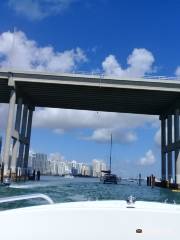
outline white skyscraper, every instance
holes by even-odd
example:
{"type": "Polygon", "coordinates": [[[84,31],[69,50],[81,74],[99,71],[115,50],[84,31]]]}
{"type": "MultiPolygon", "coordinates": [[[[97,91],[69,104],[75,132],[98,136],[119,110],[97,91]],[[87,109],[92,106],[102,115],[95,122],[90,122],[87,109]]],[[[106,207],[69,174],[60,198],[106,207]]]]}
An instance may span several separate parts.
{"type": "Polygon", "coordinates": [[[106,165],[104,162],[104,161],[96,159],[94,159],[93,162],[93,177],[100,177],[102,175],[101,171],[103,170],[107,170],[106,165]]]}

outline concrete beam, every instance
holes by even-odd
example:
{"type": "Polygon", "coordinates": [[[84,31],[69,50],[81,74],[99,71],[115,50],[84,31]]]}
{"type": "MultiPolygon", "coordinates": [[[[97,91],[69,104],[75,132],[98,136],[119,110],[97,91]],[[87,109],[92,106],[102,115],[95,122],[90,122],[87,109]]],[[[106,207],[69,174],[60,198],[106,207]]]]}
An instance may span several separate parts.
{"type": "MultiPolygon", "coordinates": [[[[13,143],[12,155],[11,168],[12,173],[16,173],[17,156],[18,152],[19,144],[19,140],[18,138],[14,138],[13,143]]],[[[16,133],[16,135],[20,135],[19,134],[21,123],[22,107],[22,99],[20,98],[19,97],[18,102],[16,114],[15,128],[14,133],[16,133]]]]}
{"type": "Polygon", "coordinates": [[[24,144],[28,144],[29,142],[27,138],[21,135],[18,131],[14,130],[12,136],[13,139],[17,140],[22,143],[24,144]]]}
{"type": "Polygon", "coordinates": [[[163,116],[161,116],[160,120],[161,118],[161,177],[162,181],[166,180],[166,152],[165,154],[164,150],[166,143],[166,118],[163,116]]]}
{"type": "Polygon", "coordinates": [[[16,94],[15,89],[12,89],[10,95],[9,108],[7,124],[6,134],[6,138],[5,142],[4,151],[3,159],[4,165],[4,175],[7,175],[8,173],[9,168],[10,164],[10,152],[11,138],[12,132],[14,121],[15,104],[16,102],[16,94]]]}
{"type": "Polygon", "coordinates": [[[167,153],[180,149],[180,140],[178,140],[178,141],[165,146],[163,150],[166,154],[167,153]]]}
{"type": "MultiPolygon", "coordinates": [[[[168,141],[168,145],[171,145],[172,143],[172,115],[168,115],[167,124],[168,132],[167,130],[168,141]]],[[[170,182],[173,176],[172,175],[172,152],[168,152],[168,178],[169,182],[170,182]]]]}
{"type": "Polygon", "coordinates": [[[15,82],[13,77],[13,73],[12,72],[8,72],[8,86],[15,88],[15,82]]]}
{"type": "MultiPolygon", "coordinates": [[[[27,125],[27,121],[28,107],[27,105],[24,105],[23,112],[22,120],[21,129],[21,137],[25,138],[27,125]]],[[[23,167],[23,163],[24,149],[24,143],[21,142],[20,144],[19,153],[17,164],[17,167],[21,167],[21,168],[23,167]]]]}
{"type": "Polygon", "coordinates": [[[31,130],[32,126],[33,110],[35,109],[31,108],[29,110],[28,119],[27,128],[26,137],[28,141],[28,144],[25,145],[24,161],[24,169],[27,170],[28,166],[29,150],[30,146],[31,130]]]}
{"type": "Polygon", "coordinates": [[[178,108],[175,112],[174,121],[174,135],[175,143],[178,143],[178,147],[175,150],[175,182],[176,184],[180,184],[180,125],[179,127],[180,122],[179,119],[180,111],[178,108]]]}
{"type": "Polygon", "coordinates": [[[175,100],[172,100],[174,101],[170,103],[169,106],[166,106],[163,111],[164,113],[168,115],[175,114],[177,108],[178,110],[180,107],[180,100],[178,96],[175,100]]]}

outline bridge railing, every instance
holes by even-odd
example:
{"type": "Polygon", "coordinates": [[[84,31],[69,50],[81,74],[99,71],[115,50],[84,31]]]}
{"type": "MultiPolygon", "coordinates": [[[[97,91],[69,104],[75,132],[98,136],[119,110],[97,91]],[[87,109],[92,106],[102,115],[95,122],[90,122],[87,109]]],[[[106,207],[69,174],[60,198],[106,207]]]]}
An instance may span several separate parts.
{"type": "MultiPolygon", "coordinates": [[[[177,76],[173,76],[157,75],[146,75],[142,76],[138,77],[140,76],[135,77],[137,76],[132,77],[134,76],[123,76],[123,78],[136,78],[144,80],[145,79],[152,79],[165,80],[169,81],[170,80],[177,80],[175,81],[179,80],[180,82],[180,75],[179,77],[177,76]]],[[[99,71],[72,71],[71,73],[75,74],[90,75],[95,76],[99,76],[100,78],[107,77],[113,77],[117,78],[122,77],[116,74],[107,74],[102,71],[98,70],[99,71]]]]}

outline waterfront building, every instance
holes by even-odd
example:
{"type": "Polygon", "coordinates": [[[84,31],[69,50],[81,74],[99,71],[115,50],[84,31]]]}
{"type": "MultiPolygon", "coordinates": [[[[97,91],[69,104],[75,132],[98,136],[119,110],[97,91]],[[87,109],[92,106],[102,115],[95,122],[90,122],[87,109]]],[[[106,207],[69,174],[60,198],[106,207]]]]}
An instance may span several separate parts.
{"type": "Polygon", "coordinates": [[[48,170],[48,161],[47,154],[41,153],[33,153],[33,154],[29,156],[29,161],[28,165],[29,169],[33,170],[35,169],[37,171],[39,169],[41,173],[42,174],[46,174],[48,170]]]}
{"type": "Polygon", "coordinates": [[[105,165],[104,161],[95,159],[93,161],[92,171],[93,173],[93,177],[101,177],[102,175],[101,171],[106,170],[107,170],[106,163],[105,165]]]}
{"type": "Polygon", "coordinates": [[[82,172],[82,169],[83,163],[77,163],[76,168],[77,166],[77,173],[79,176],[82,172]]]}
{"type": "Polygon", "coordinates": [[[65,167],[63,161],[63,157],[61,155],[57,153],[52,153],[54,154],[50,154],[48,161],[49,165],[49,169],[48,172],[52,175],[62,175],[64,172],[65,167]]]}
{"type": "Polygon", "coordinates": [[[93,164],[89,165],[90,164],[80,163],[74,160],[70,161],[65,160],[63,156],[58,153],[54,153],[49,155],[49,157],[48,158],[47,154],[41,153],[34,153],[30,152],[29,156],[28,167],[30,171],[36,170],[39,169],[42,174],[47,175],[51,175],[62,176],[66,175],[81,176],[88,176],[99,177],[101,176],[101,172],[102,170],[106,170],[106,164],[101,160],[93,160],[93,164]]]}
{"type": "Polygon", "coordinates": [[[86,164],[82,164],[81,175],[84,176],[92,176],[91,173],[91,166],[90,166],[86,164]]]}

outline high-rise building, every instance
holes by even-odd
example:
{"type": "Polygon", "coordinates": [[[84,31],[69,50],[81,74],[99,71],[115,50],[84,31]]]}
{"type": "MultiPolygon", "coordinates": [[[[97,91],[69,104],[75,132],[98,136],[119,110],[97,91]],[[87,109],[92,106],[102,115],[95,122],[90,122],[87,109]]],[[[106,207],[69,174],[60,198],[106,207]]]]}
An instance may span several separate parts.
{"type": "Polygon", "coordinates": [[[47,155],[43,153],[32,153],[30,150],[28,165],[29,170],[33,171],[35,168],[36,172],[39,168],[41,174],[52,175],[56,175],[60,176],[72,174],[74,176],[90,176],[99,177],[102,175],[101,171],[106,169],[106,164],[101,160],[94,159],[92,165],[89,165],[84,163],[80,163],[74,160],[73,161],[69,161],[65,160],[63,156],[61,154],[57,153],[53,153],[48,156],[50,157],[47,157],[47,155]]]}
{"type": "Polygon", "coordinates": [[[46,174],[46,173],[48,170],[48,163],[47,154],[41,153],[33,153],[33,154],[29,156],[29,161],[28,163],[29,169],[30,167],[33,171],[35,169],[37,172],[38,168],[42,174],[46,174]]]}
{"type": "Polygon", "coordinates": [[[101,177],[102,174],[101,171],[106,170],[107,170],[106,165],[104,162],[105,161],[94,159],[93,162],[93,167],[92,165],[93,170],[92,168],[93,173],[93,177],[101,177]]]}

